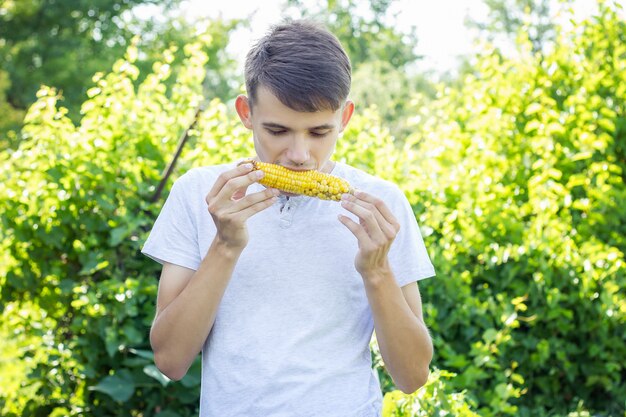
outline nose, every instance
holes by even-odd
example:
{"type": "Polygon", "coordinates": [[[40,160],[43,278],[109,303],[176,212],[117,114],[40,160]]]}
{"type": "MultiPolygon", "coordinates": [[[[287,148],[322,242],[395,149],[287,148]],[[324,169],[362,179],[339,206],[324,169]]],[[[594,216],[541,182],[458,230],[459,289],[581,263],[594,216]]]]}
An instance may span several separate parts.
{"type": "Polygon", "coordinates": [[[301,165],[305,163],[310,159],[310,155],[309,150],[306,139],[302,137],[297,136],[293,138],[293,139],[288,149],[287,156],[292,163],[296,165],[301,165]]]}

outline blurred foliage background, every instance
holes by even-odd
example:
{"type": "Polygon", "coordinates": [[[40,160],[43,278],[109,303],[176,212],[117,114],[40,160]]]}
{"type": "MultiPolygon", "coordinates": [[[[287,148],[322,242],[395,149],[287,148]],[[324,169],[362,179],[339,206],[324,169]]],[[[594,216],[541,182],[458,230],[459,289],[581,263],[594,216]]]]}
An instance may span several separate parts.
{"type": "MultiPolygon", "coordinates": [[[[360,108],[337,145],[336,158],[398,183],[411,202],[439,277],[420,282],[426,319],[436,346],[429,384],[410,396],[396,390],[386,372],[374,339],[371,354],[385,393],[384,416],[626,416],[626,114],[626,27],[623,8],[616,2],[598,1],[592,15],[576,20],[569,1],[527,0],[486,0],[488,20],[467,22],[481,34],[479,51],[466,58],[456,73],[435,79],[414,69],[421,57],[415,53],[416,33],[401,33],[387,15],[393,0],[325,0],[312,7],[307,1],[287,0],[284,6],[293,16],[311,17],[325,22],[345,44],[354,65],[353,97],[360,108]],[[556,11],[566,17],[567,26],[550,19],[556,11]]],[[[153,317],[159,267],[138,253],[174,179],[189,168],[251,155],[250,133],[237,120],[228,102],[244,87],[235,59],[225,52],[233,31],[248,24],[245,20],[188,20],[175,14],[180,1],[135,0],[113,1],[0,0],[0,414],[4,416],[197,416],[200,361],[181,382],[171,382],[154,367],[147,334],[153,317]],[[189,139],[161,196],[155,192],[184,132],[189,139]],[[136,7],[153,3],[161,7],[160,20],[138,17],[136,7]]]]}

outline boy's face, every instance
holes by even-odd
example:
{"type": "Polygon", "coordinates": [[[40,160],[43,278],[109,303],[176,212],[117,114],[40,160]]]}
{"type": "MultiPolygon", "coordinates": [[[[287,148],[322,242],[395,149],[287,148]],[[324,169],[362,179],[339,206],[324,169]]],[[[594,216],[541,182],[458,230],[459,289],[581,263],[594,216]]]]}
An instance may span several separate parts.
{"type": "Polygon", "coordinates": [[[242,95],[237,98],[235,105],[240,118],[245,127],[253,131],[254,144],[257,155],[261,161],[278,164],[294,170],[307,170],[314,169],[329,173],[333,166],[329,162],[339,135],[345,128],[354,110],[354,104],[349,101],[341,108],[336,111],[328,110],[313,112],[300,112],[287,107],[263,86],[259,86],[257,93],[257,98],[252,110],[247,97],[242,95]]]}

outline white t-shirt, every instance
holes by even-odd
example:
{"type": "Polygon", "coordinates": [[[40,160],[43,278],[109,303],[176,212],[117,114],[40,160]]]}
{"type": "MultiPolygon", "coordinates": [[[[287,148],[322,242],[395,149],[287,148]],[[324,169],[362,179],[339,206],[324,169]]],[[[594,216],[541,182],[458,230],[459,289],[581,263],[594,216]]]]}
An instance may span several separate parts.
{"type": "MultiPolygon", "coordinates": [[[[358,247],[356,237],[336,218],[340,213],[354,217],[337,202],[298,196],[289,198],[282,197],[271,207],[251,217],[247,222],[249,242],[239,259],[218,310],[214,325],[203,347],[200,416],[284,417],[372,417],[381,415],[381,390],[371,364],[369,345],[373,330],[373,320],[361,277],[353,266],[358,247]]],[[[159,262],[168,262],[196,270],[217,232],[204,200],[219,174],[234,167],[234,164],[192,169],[176,181],[142,251],[159,262]]],[[[428,256],[411,207],[399,187],[344,164],[336,163],[332,174],[347,179],[353,186],[383,199],[402,226],[390,250],[389,260],[398,284],[403,286],[434,275],[434,269],[428,256]]],[[[263,186],[255,183],[248,189],[248,193],[263,190],[263,186]]]]}

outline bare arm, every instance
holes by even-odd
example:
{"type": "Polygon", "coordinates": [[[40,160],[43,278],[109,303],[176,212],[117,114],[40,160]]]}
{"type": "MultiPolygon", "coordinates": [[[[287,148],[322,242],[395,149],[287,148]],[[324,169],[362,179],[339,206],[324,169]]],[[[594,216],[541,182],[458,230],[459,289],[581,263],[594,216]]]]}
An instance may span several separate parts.
{"type": "Polygon", "coordinates": [[[433,354],[432,341],[423,320],[420,294],[417,285],[413,284],[400,288],[396,281],[388,261],[388,252],[400,228],[398,223],[383,201],[363,192],[359,192],[354,195],[345,195],[342,206],[360,218],[358,223],[345,216],[340,216],[340,220],[357,238],[360,247],[355,260],[355,267],[362,277],[373,316],[375,330],[380,349],[385,365],[398,388],[407,393],[414,392],[426,383],[433,354]]]}
{"type": "Polygon", "coordinates": [[[171,264],[164,264],[159,285],[156,316],[150,332],[150,342],[155,355],[155,362],[158,368],[171,379],[178,380],[184,376],[195,358],[200,351],[213,325],[218,307],[231,276],[239,254],[214,242],[197,271],[171,264]]]}
{"type": "Polygon", "coordinates": [[[221,175],[206,198],[208,209],[216,226],[217,233],[206,255],[203,259],[197,271],[171,264],[165,264],[162,271],[157,299],[156,316],[151,328],[150,339],[157,367],[170,378],[177,380],[184,376],[195,358],[200,351],[213,326],[218,308],[239,256],[247,244],[248,237],[245,223],[249,217],[272,205],[277,191],[269,189],[245,196],[246,188],[260,178],[257,172],[250,172],[251,167],[242,165],[221,175]]]}
{"type": "Polygon", "coordinates": [[[429,367],[433,354],[433,348],[430,336],[422,317],[420,296],[416,283],[399,288],[393,276],[389,275],[366,285],[366,291],[373,314],[376,336],[382,357],[386,367],[398,388],[407,393],[414,392],[426,383],[429,373],[429,367]]]}

